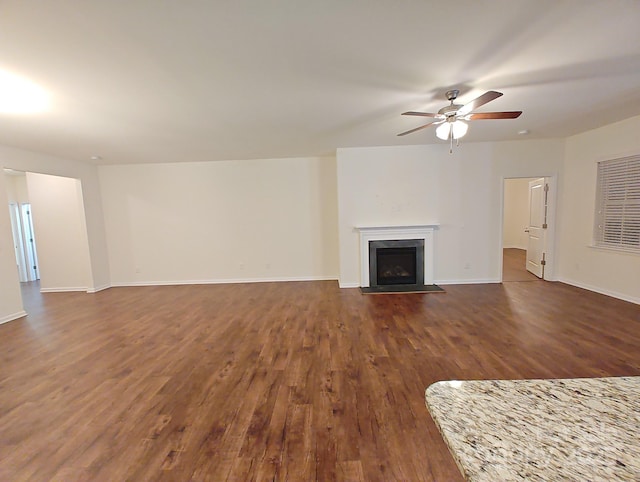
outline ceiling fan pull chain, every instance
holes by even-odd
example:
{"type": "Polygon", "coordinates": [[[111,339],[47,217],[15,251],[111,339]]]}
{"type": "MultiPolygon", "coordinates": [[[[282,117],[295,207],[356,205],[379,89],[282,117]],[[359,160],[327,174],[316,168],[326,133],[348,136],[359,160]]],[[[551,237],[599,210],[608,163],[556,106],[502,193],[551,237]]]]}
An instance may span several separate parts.
{"type": "Polygon", "coordinates": [[[453,129],[451,129],[450,132],[450,154],[452,153],[453,147],[453,129]]]}

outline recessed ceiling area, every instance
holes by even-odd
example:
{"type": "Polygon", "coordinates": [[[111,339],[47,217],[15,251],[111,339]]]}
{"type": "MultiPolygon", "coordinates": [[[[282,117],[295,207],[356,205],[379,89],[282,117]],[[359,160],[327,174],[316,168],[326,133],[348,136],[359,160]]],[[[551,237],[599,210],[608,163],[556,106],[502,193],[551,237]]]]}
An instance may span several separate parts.
{"type": "Polygon", "coordinates": [[[458,88],[462,104],[491,89],[505,94],[487,106],[487,111],[524,111],[519,119],[473,122],[463,142],[522,140],[521,130],[530,132],[526,139],[564,137],[640,114],[640,2],[629,0],[473,0],[412,2],[356,0],[242,0],[231,2],[82,1],[48,2],[8,0],[0,8],[0,68],[39,86],[47,94],[48,108],[28,115],[0,112],[0,144],[97,164],[202,161],[332,155],[338,147],[442,143],[430,128],[400,139],[396,134],[420,126],[420,120],[399,115],[406,111],[435,112],[446,104],[444,93],[458,88]]]}

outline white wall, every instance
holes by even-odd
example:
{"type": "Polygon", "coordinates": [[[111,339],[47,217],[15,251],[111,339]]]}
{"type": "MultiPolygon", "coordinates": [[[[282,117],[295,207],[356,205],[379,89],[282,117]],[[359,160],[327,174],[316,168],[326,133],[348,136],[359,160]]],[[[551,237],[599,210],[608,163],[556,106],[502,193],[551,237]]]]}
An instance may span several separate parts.
{"type": "Polygon", "coordinates": [[[26,314],[23,308],[19,284],[19,276],[16,263],[10,216],[8,207],[9,196],[7,196],[7,184],[6,176],[0,176],[0,199],[6,206],[0,209],[0,323],[10,321],[26,314]]]}
{"type": "Polygon", "coordinates": [[[99,168],[112,280],[112,285],[314,279],[335,279],[337,275],[337,222],[335,158],[299,158],[293,159],[103,166],[99,168]]]}
{"type": "Polygon", "coordinates": [[[501,278],[502,214],[503,179],[507,177],[522,177],[561,176],[564,151],[563,140],[463,144],[450,155],[446,145],[411,146],[337,149],[340,262],[340,286],[359,286],[359,241],[354,226],[367,226],[426,224],[441,224],[435,234],[434,247],[435,260],[434,273],[436,283],[498,282],[501,278]]]}
{"type": "Polygon", "coordinates": [[[560,277],[562,281],[638,303],[640,303],[640,255],[628,254],[592,248],[593,237],[597,168],[597,161],[616,158],[627,155],[640,153],[640,116],[568,138],[565,165],[566,176],[562,186],[563,203],[562,222],[559,239],[560,277]]]}
{"type": "Polygon", "coordinates": [[[80,181],[76,179],[28,172],[26,176],[38,255],[41,291],[87,291],[91,276],[86,229],[80,181]]]}
{"type": "Polygon", "coordinates": [[[533,178],[520,178],[518,179],[506,179],[504,185],[504,206],[503,239],[503,247],[508,248],[527,249],[527,245],[528,237],[525,231],[528,225],[529,219],[529,191],[528,187],[529,181],[533,178]]]}
{"type": "MultiPolygon", "coordinates": [[[[105,288],[109,285],[108,261],[103,220],[101,197],[96,167],[85,163],[58,158],[24,150],[0,146],[0,167],[76,178],[81,180],[84,196],[84,208],[86,213],[87,231],[91,265],[92,280],[90,280],[89,291],[105,288]]],[[[9,213],[8,209],[0,209],[0,322],[16,318],[18,314],[24,313],[21,299],[18,274],[15,268],[15,259],[9,213]]],[[[0,176],[0,199],[7,199],[7,184],[5,176],[0,176]]]]}
{"type": "Polygon", "coordinates": [[[7,196],[10,203],[20,204],[29,202],[26,180],[26,176],[24,174],[20,175],[13,175],[5,174],[7,192],[7,196]]]}

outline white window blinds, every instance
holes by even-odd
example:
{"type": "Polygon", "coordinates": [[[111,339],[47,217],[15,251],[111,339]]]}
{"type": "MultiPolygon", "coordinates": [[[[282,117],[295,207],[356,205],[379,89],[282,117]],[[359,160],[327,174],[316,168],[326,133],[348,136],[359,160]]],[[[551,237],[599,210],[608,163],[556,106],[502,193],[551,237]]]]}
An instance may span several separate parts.
{"type": "Polygon", "coordinates": [[[595,245],[600,247],[632,251],[640,253],[640,155],[598,162],[595,228],[594,233],[595,245]]]}

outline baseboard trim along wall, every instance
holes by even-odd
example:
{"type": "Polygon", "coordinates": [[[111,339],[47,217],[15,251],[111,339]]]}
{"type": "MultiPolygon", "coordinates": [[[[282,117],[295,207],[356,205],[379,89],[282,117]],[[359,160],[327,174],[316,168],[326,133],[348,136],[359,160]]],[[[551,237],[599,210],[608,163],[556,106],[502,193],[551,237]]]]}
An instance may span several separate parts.
{"type": "Polygon", "coordinates": [[[361,284],[357,283],[345,283],[339,282],[339,287],[342,288],[359,288],[361,284]]]}
{"type": "Polygon", "coordinates": [[[21,311],[10,315],[8,315],[2,318],[0,318],[0,324],[6,323],[23,317],[27,316],[27,312],[23,311],[21,311]]]}
{"type": "Polygon", "coordinates": [[[156,286],[184,285],[219,284],[243,284],[254,283],[277,282],[289,282],[312,281],[337,281],[336,277],[276,277],[272,278],[261,278],[239,279],[224,279],[202,280],[185,280],[163,281],[147,281],[125,282],[115,282],[111,283],[110,287],[156,286]]]}
{"type": "Polygon", "coordinates": [[[110,288],[111,286],[110,284],[106,284],[98,287],[92,288],[87,289],[86,292],[89,293],[96,293],[103,290],[110,288]]]}
{"type": "Polygon", "coordinates": [[[569,279],[565,278],[561,278],[557,281],[567,284],[580,288],[584,289],[615,298],[637,304],[640,304],[640,298],[633,297],[628,295],[609,290],[604,289],[594,286],[569,279]]]}
{"type": "Polygon", "coordinates": [[[492,284],[501,283],[501,280],[497,278],[493,279],[472,279],[450,280],[435,280],[434,283],[438,285],[442,285],[465,284],[492,284]]]}
{"type": "Polygon", "coordinates": [[[55,288],[41,288],[40,291],[41,293],[60,292],[86,292],[88,291],[87,287],[59,287],[55,288]]]}

